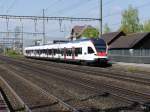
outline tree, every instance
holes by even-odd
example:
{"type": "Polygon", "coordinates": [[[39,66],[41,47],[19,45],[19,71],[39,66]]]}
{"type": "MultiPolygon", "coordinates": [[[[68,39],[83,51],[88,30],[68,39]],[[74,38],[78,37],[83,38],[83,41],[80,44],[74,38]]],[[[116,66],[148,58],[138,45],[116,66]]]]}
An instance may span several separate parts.
{"type": "Polygon", "coordinates": [[[146,32],[150,32],[150,20],[149,20],[145,22],[143,26],[143,31],[146,32]]]}
{"type": "Polygon", "coordinates": [[[138,14],[138,10],[135,8],[134,8],[130,5],[127,10],[125,10],[122,14],[121,26],[120,30],[124,31],[126,33],[130,33],[141,32],[142,30],[142,23],[141,25],[139,19],[138,14]]]}
{"type": "Polygon", "coordinates": [[[107,22],[104,27],[104,33],[108,33],[112,31],[111,30],[108,25],[107,22]]]}
{"type": "Polygon", "coordinates": [[[99,37],[99,31],[95,28],[86,28],[82,34],[83,37],[91,38],[95,38],[99,37]]]}

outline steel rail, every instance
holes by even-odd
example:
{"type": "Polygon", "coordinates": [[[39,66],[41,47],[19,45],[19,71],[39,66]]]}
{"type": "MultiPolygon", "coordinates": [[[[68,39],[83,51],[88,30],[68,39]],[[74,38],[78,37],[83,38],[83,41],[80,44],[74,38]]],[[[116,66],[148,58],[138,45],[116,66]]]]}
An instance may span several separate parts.
{"type": "MultiPolygon", "coordinates": [[[[9,74],[13,74],[16,78],[17,77],[23,81],[27,83],[33,87],[38,90],[42,93],[47,97],[50,99],[53,98],[55,100],[61,105],[68,110],[72,112],[79,112],[79,111],[70,105],[64,102],[60,99],[56,97],[55,96],[50,94],[45,90],[41,88],[35,84],[30,81],[29,81],[26,79],[20,76],[11,70],[7,71],[11,73],[9,74]]],[[[4,66],[3,69],[6,69],[4,66]]]]}
{"type": "MultiPolygon", "coordinates": [[[[103,68],[98,68],[101,70],[92,70],[94,71],[89,70],[86,68],[81,68],[81,66],[79,70],[79,67],[75,67],[77,68],[73,67],[69,66],[69,67],[64,65],[60,67],[58,65],[52,64],[53,66],[69,70],[80,72],[89,74],[93,74],[97,76],[100,76],[112,78],[126,81],[134,82],[147,85],[150,85],[150,79],[145,78],[141,77],[136,77],[136,74],[138,73],[133,73],[135,74],[134,76],[128,75],[126,77],[126,74],[132,74],[127,72],[121,72],[123,71],[116,73],[118,71],[112,70],[106,69],[106,70],[103,68]]],[[[39,63],[34,61],[28,60],[24,61],[27,63],[27,61],[32,62],[32,64],[34,63],[36,64],[40,64],[41,66],[41,62],[39,63]]],[[[45,65],[50,66],[52,66],[46,63],[44,63],[45,65]]]]}
{"type": "Polygon", "coordinates": [[[17,99],[23,107],[24,108],[26,112],[32,112],[30,109],[24,102],[17,94],[12,88],[5,80],[5,79],[0,76],[0,79],[4,84],[10,91],[15,97],[16,99],[17,97],[17,99]]]}

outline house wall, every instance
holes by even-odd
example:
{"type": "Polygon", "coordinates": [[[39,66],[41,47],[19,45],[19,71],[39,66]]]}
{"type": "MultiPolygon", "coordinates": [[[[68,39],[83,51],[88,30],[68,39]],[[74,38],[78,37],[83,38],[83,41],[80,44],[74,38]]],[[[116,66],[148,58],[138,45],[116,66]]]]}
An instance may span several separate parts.
{"type": "Polygon", "coordinates": [[[112,49],[109,50],[109,57],[111,61],[121,62],[134,63],[143,63],[150,64],[150,34],[149,34],[145,37],[139,42],[135,45],[133,47],[129,48],[112,49]]]}
{"type": "Polygon", "coordinates": [[[109,50],[109,58],[111,61],[120,62],[135,63],[143,63],[150,64],[150,49],[116,49],[114,50],[109,50]]]}
{"type": "Polygon", "coordinates": [[[109,56],[110,61],[115,62],[120,62],[133,63],[137,63],[146,64],[150,64],[150,57],[138,57],[124,56],[109,56]]]}

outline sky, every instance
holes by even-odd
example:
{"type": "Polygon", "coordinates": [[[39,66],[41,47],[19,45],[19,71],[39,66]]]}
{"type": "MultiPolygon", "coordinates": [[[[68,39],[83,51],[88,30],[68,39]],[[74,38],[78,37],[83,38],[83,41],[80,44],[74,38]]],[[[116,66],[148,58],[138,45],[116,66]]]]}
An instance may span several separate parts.
{"type": "MultiPolygon", "coordinates": [[[[45,12],[46,16],[51,16],[51,17],[55,16],[64,17],[78,17],[83,18],[81,17],[99,18],[99,0],[0,0],[0,15],[7,15],[30,16],[41,16],[42,14],[42,9],[45,9],[45,12]]],[[[111,29],[113,31],[117,31],[120,25],[121,19],[121,15],[123,11],[123,10],[127,9],[130,4],[134,7],[138,8],[139,12],[139,16],[140,20],[142,23],[150,18],[150,12],[149,14],[150,6],[150,1],[148,0],[103,0],[103,26],[107,23],[111,29]]],[[[62,39],[64,39],[64,37],[68,36],[72,27],[76,25],[91,25],[97,28],[99,28],[99,23],[98,21],[88,22],[78,22],[66,21],[62,21],[60,29],[60,22],[58,21],[46,21],[46,26],[47,40],[62,39]]],[[[42,32],[42,21],[26,20],[20,22],[19,20],[9,20],[9,31],[13,31],[16,26],[21,26],[21,22],[23,23],[24,27],[24,31],[29,32],[35,32],[35,24],[37,25],[36,30],[38,32],[42,32]]],[[[2,19],[0,19],[0,31],[6,31],[6,20],[2,19]]],[[[26,38],[33,38],[28,36],[27,36],[26,38]]]]}

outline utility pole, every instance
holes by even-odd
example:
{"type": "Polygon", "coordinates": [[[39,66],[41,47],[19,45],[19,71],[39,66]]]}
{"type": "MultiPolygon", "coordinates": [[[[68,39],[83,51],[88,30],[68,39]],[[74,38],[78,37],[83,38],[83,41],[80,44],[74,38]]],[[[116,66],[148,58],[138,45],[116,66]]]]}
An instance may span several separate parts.
{"type": "Polygon", "coordinates": [[[44,45],[46,40],[45,33],[45,9],[43,9],[43,45],[44,45]]]}
{"type": "Polygon", "coordinates": [[[101,38],[103,30],[102,29],[103,25],[102,27],[103,23],[103,14],[102,10],[103,12],[102,8],[103,10],[102,5],[102,0],[99,0],[100,4],[99,2],[100,6],[100,9],[99,7],[100,13],[100,19],[99,20],[100,24],[100,28],[99,35],[101,38]]]}
{"type": "Polygon", "coordinates": [[[23,32],[24,28],[23,23],[21,23],[22,36],[21,42],[22,40],[21,44],[22,42],[22,53],[23,55],[24,47],[24,38],[23,40],[24,36],[24,32],[23,34],[24,30],[23,32]]]}
{"type": "MultiPolygon", "coordinates": [[[[6,34],[6,38],[9,38],[9,20],[6,15],[6,29],[7,33],[6,34]]],[[[6,55],[6,50],[7,46],[4,38],[3,42],[4,46],[4,55],[6,55]]]]}

